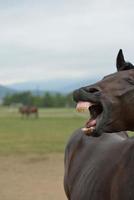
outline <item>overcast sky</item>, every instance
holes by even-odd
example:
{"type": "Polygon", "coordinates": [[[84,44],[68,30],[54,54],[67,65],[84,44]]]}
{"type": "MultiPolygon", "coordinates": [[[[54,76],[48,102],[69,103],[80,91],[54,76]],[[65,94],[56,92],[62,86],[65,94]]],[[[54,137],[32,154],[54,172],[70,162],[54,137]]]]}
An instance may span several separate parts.
{"type": "Polygon", "coordinates": [[[32,80],[40,80],[66,78],[84,78],[97,76],[99,77],[115,71],[115,61],[118,50],[122,47],[127,60],[134,62],[134,0],[60,0],[0,0],[0,83],[4,84],[32,80]]]}

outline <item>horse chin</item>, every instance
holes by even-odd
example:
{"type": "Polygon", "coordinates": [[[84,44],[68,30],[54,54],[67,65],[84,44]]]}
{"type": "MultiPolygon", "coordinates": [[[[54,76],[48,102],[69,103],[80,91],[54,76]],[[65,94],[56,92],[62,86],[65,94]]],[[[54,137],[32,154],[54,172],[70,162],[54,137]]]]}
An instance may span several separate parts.
{"type": "Polygon", "coordinates": [[[97,126],[99,127],[96,127],[96,132],[100,134],[101,135],[103,133],[110,133],[123,131],[127,131],[128,130],[127,127],[123,126],[125,125],[121,123],[123,122],[120,123],[120,121],[118,121],[115,123],[114,124],[114,119],[112,123],[107,120],[105,121],[104,121],[97,126]]]}

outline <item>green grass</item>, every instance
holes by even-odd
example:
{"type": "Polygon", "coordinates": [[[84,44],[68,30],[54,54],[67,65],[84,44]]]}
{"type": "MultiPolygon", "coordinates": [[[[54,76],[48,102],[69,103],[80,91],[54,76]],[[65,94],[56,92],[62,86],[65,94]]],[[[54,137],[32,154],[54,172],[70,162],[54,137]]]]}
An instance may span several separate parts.
{"type": "MultiPolygon", "coordinates": [[[[87,114],[80,114],[76,113],[75,109],[39,109],[39,114],[40,118],[36,119],[34,117],[26,118],[22,119],[17,109],[14,108],[0,107],[0,155],[19,154],[23,154],[34,153],[38,154],[56,152],[63,152],[68,139],[74,130],[78,128],[83,126],[88,117],[87,114]]],[[[134,134],[132,132],[128,134],[131,136],[134,134]]]]}
{"type": "Polygon", "coordinates": [[[0,110],[0,154],[6,155],[11,154],[19,154],[36,153],[40,153],[63,152],[66,143],[73,131],[84,124],[87,116],[83,115],[76,114],[75,109],[42,109],[38,111],[40,116],[37,120],[33,117],[27,119],[25,118],[21,119],[20,115],[16,109],[12,108],[7,108],[1,107],[0,110]]]}

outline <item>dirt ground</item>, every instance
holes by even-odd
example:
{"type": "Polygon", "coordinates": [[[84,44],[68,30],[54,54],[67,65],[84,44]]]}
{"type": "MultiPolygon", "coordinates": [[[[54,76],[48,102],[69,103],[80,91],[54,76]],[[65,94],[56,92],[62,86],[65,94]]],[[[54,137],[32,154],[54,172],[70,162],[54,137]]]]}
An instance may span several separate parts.
{"type": "Polygon", "coordinates": [[[52,154],[48,155],[42,155],[8,156],[0,156],[0,200],[66,200],[63,187],[63,173],[64,169],[63,162],[63,155],[61,154],[52,154]]]}

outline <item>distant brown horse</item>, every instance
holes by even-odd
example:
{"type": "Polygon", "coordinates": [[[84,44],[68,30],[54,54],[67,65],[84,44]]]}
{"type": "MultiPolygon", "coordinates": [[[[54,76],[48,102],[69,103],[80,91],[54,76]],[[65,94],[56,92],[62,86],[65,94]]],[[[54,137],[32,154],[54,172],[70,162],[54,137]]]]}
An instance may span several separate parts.
{"type": "Polygon", "coordinates": [[[22,115],[23,116],[29,117],[31,114],[34,114],[37,119],[38,115],[38,108],[35,106],[21,106],[19,109],[19,111],[22,115]]]}

